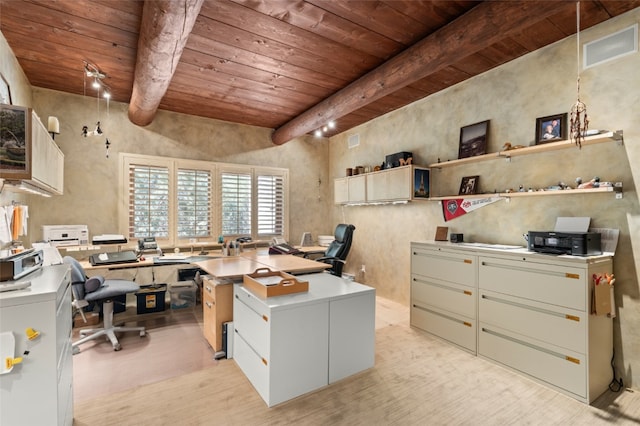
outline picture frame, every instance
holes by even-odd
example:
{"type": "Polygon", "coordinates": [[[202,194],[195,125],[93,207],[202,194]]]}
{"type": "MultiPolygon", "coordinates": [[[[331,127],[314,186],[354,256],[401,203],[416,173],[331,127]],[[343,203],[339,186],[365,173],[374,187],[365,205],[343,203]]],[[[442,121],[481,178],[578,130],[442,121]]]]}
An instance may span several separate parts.
{"type": "Polygon", "coordinates": [[[488,120],[462,127],[460,131],[459,151],[458,158],[460,159],[486,154],[487,141],[489,124],[489,120],[488,120]]]}
{"type": "Polygon", "coordinates": [[[562,113],[538,118],[537,117],[536,122],[535,145],[559,141],[567,139],[567,113],[562,113]]]}
{"type": "Polygon", "coordinates": [[[7,179],[31,179],[31,132],[32,114],[29,108],[20,106],[0,104],[0,141],[2,141],[2,145],[0,145],[0,178],[7,179]]]}
{"type": "Polygon", "coordinates": [[[414,173],[413,190],[414,198],[421,198],[428,199],[430,196],[430,169],[420,168],[414,168],[414,173]]]}
{"type": "Polygon", "coordinates": [[[4,76],[0,73],[0,104],[3,104],[12,105],[12,100],[11,96],[10,87],[7,81],[4,76]]]}
{"type": "Polygon", "coordinates": [[[467,176],[462,178],[459,193],[459,195],[471,195],[476,194],[478,186],[479,176],[467,176]]]}

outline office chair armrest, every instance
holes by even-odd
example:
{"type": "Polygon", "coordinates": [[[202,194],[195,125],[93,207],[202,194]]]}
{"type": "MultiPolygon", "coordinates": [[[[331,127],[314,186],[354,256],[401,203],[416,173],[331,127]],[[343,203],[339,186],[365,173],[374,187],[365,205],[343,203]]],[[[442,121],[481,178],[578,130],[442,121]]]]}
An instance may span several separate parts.
{"type": "Polygon", "coordinates": [[[325,253],[324,251],[309,251],[307,252],[303,252],[303,257],[305,258],[309,258],[310,256],[321,255],[325,253]]]}
{"type": "Polygon", "coordinates": [[[323,257],[315,259],[314,260],[322,262],[326,261],[335,262],[339,262],[343,264],[346,264],[346,261],[338,258],[336,257],[323,257]]]}

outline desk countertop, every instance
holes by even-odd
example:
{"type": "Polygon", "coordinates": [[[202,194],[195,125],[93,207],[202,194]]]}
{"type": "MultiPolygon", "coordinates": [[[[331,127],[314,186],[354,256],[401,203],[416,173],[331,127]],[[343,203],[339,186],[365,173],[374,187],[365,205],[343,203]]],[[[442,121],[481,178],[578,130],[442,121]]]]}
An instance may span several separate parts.
{"type": "Polygon", "coordinates": [[[185,264],[197,266],[211,275],[221,278],[237,278],[261,268],[268,268],[274,271],[295,272],[309,272],[320,271],[330,267],[330,265],[297,256],[287,255],[268,255],[266,249],[262,250],[248,250],[243,252],[238,256],[186,256],[172,262],[172,255],[166,255],[168,261],[157,262],[157,258],[150,256],[136,262],[92,266],[88,260],[81,261],[82,266],[87,270],[112,269],[121,269],[145,267],[159,266],[175,264],[185,264]]]}

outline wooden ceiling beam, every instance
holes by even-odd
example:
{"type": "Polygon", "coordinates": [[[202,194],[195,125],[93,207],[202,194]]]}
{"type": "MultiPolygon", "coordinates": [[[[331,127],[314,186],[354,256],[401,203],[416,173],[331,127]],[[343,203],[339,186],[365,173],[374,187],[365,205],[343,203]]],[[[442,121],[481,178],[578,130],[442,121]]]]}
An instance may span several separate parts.
{"type": "Polygon", "coordinates": [[[188,38],[191,32],[204,0],[147,0],[144,4],[138,43],[138,48],[132,92],[128,113],[131,122],[140,126],[146,126],[152,122],[162,99],[170,84],[188,38]]]}
{"type": "Polygon", "coordinates": [[[575,7],[574,2],[556,2],[551,8],[549,2],[541,1],[513,2],[489,1],[480,4],[456,20],[407,49],[344,88],[278,128],[272,134],[273,144],[280,145],[324,126],[327,122],[338,119],[404,87],[456,63],[471,55],[496,43],[508,35],[514,35],[557,13],[561,7],[575,7]]]}

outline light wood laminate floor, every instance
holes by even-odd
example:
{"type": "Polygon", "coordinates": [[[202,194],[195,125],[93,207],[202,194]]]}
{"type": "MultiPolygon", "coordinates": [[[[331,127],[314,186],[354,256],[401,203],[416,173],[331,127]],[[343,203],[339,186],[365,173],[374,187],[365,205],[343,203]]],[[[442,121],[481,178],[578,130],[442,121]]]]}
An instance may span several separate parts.
{"type": "Polygon", "coordinates": [[[202,336],[200,308],[134,316],[128,311],[119,315],[133,323],[144,323],[150,335],[142,339],[135,333],[121,336],[122,350],[115,353],[108,342],[86,343],[79,354],[74,356],[74,424],[78,426],[114,425],[462,425],[585,425],[640,424],[640,394],[630,390],[606,393],[591,405],[586,405],[488,361],[473,356],[421,331],[409,328],[409,308],[378,297],[376,308],[376,358],[375,367],[319,390],[271,408],[267,407],[233,360],[213,360],[213,353],[202,336]]]}

